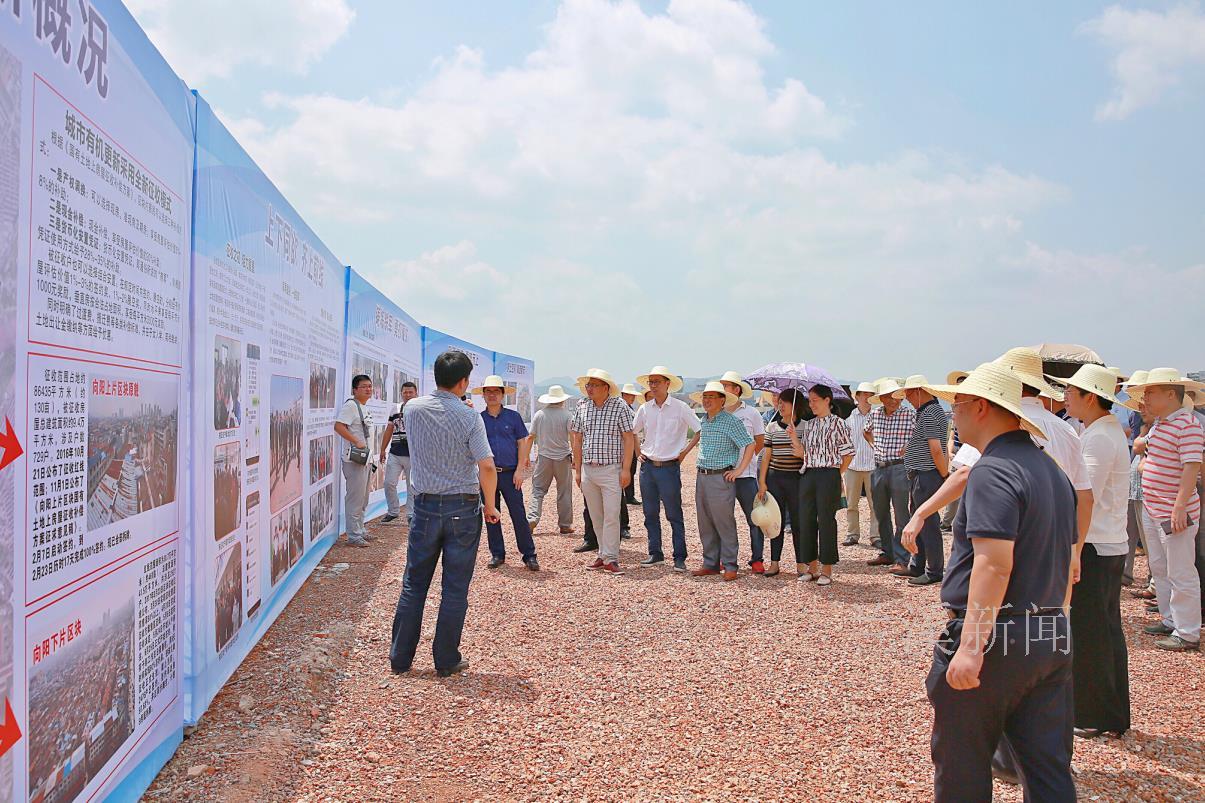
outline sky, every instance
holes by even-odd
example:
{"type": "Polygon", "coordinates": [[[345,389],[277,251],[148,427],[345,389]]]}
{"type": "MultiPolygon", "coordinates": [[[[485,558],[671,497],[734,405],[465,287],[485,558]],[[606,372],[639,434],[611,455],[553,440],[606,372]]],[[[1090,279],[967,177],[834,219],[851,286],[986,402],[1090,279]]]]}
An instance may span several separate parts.
{"type": "Polygon", "coordinates": [[[623,382],[659,363],[687,376],[707,376],[781,360],[807,361],[850,379],[974,368],[1016,344],[1080,342],[1121,368],[1205,369],[1205,10],[1200,2],[971,4],[957,3],[534,0],[530,3],[310,0],[126,0],[131,10],[182,78],[199,90],[330,249],[423,323],[491,348],[535,359],[539,378],[605,368],[623,382]]]}

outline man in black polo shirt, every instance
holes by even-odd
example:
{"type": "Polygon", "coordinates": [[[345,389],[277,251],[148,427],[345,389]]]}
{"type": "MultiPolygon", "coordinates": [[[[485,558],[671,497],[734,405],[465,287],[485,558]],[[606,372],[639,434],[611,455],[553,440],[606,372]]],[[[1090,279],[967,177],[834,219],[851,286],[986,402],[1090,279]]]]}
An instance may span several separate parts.
{"type": "Polygon", "coordinates": [[[977,368],[960,386],[933,386],[935,395],[953,404],[955,424],[963,440],[983,452],[971,472],[953,528],[954,542],[940,597],[951,619],[936,646],[926,688],[935,714],[930,748],[935,766],[936,801],[991,801],[992,795],[991,759],[1002,735],[1007,736],[1017,756],[1026,800],[1073,801],[1077,798],[1070,768],[1074,717],[1070,628],[1062,608],[1066,596],[1072,550],[1077,538],[1075,492],[1063,471],[1033,443],[1030,433],[1043,437],[1041,429],[1022,413],[1020,380],[1005,368],[988,363],[977,368]]]}

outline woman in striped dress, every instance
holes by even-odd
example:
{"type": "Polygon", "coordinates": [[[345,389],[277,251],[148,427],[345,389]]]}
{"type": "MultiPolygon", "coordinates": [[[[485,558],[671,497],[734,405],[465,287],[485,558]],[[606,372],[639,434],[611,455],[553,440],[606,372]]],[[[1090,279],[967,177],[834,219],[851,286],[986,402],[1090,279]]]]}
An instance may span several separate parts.
{"type": "Polygon", "coordinates": [[[787,428],[794,455],[803,461],[800,478],[798,515],[792,517],[802,555],[796,559],[808,564],[798,579],[802,581],[816,580],[819,585],[826,586],[832,583],[832,567],[838,562],[836,517],[840,504],[842,475],[849,465],[855,452],[848,423],[832,412],[832,390],[826,386],[816,385],[808,393],[809,406],[816,417],[800,425],[798,433],[793,425],[787,428]]]}
{"type": "MultiPolygon", "coordinates": [[[[787,426],[793,428],[802,421],[806,396],[796,389],[786,389],[778,398],[778,414],[766,425],[764,445],[765,452],[759,468],[759,498],[764,501],[767,491],[772,494],[780,509],[782,523],[778,535],[770,540],[771,563],[764,573],[768,577],[778,574],[783,547],[786,522],[796,516],[799,506],[800,470],[804,462],[794,454],[787,426]]],[[[807,570],[800,556],[798,527],[793,528],[793,548],[799,573],[807,570]]],[[[754,537],[762,537],[759,529],[754,537]]],[[[755,564],[753,570],[756,574],[758,568],[755,564]]]]}

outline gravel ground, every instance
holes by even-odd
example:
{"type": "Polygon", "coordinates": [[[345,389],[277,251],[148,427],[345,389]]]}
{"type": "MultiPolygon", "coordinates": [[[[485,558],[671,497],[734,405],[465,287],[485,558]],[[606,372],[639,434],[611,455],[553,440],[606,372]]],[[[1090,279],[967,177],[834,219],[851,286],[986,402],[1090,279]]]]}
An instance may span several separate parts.
{"type": "MultiPolygon", "coordinates": [[[[943,622],[936,587],[916,588],[864,564],[875,552],[866,545],[842,548],[834,585],[798,584],[791,564],[775,579],[743,574],[732,583],[635,566],[646,555],[642,515],[633,515],[633,539],[622,544],[623,577],[585,572],[586,557],[569,552],[581,539],[581,495],[577,495],[576,535],[556,535],[555,512],[547,508],[535,535],[543,572],[523,569],[506,524],[512,563],[491,572],[483,535],[462,651],[473,663],[465,675],[439,680],[431,667],[429,644],[439,597],[433,588],[415,671],[400,677],[388,672],[388,639],[405,559],[403,522],[371,528],[380,539],[367,550],[336,546],[230,681],[147,794],[146,800],[307,801],[522,799],[930,800],[933,792],[928,740],[931,718],[923,686],[934,636],[943,622]]],[[[1122,739],[1077,740],[1075,761],[1081,800],[1205,800],[1205,666],[1200,655],[1159,652],[1139,629],[1153,619],[1125,592],[1123,615],[1129,638],[1134,729],[1122,739]]],[[[700,555],[693,512],[693,469],[683,471],[691,569],[700,555]]],[[[996,800],[1020,801],[1020,790],[997,783],[996,800]]],[[[742,565],[748,557],[748,536],[741,521],[742,565]]]]}

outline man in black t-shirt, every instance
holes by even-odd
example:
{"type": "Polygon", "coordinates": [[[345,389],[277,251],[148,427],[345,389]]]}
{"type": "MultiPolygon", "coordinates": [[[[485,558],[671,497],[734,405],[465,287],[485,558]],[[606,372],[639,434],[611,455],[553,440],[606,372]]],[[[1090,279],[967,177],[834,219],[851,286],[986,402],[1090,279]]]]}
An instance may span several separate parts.
{"type": "Polygon", "coordinates": [[[407,381],[402,384],[402,397],[401,406],[398,411],[389,416],[387,424],[382,434],[381,451],[381,462],[385,463],[384,487],[387,503],[387,514],[381,519],[384,524],[399,518],[401,504],[397,488],[400,478],[404,472],[408,479],[410,460],[409,450],[404,421],[404,405],[419,394],[415,382],[407,381]]]}
{"type": "Polygon", "coordinates": [[[1075,801],[1075,789],[1070,767],[1074,718],[1070,629],[1064,610],[1072,551],[1076,538],[1076,494],[1057,463],[1033,443],[1030,434],[1045,436],[1021,411],[1021,381],[1006,368],[988,363],[979,367],[959,386],[933,386],[934,394],[953,405],[954,420],[963,441],[983,452],[971,472],[953,528],[953,545],[940,596],[950,619],[936,647],[926,687],[935,714],[930,748],[935,766],[936,801],[990,801],[992,796],[991,759],[1001,737],[1006,735],[1016,753],[1026,800],[1075,801]]]}

